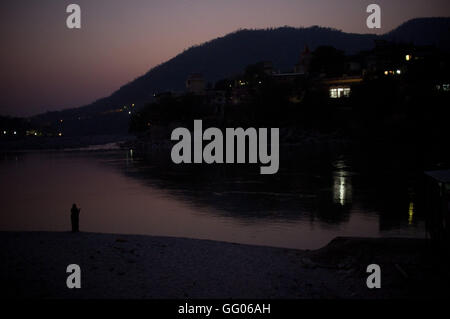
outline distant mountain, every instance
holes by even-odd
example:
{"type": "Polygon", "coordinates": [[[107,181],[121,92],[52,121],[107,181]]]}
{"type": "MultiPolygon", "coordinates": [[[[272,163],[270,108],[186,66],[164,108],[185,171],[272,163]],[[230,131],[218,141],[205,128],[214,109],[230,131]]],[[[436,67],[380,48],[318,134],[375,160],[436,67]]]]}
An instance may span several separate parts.
{"type": "Polygon", "coordinates": [[[382,36],[388,40],[396,42],[403,42],[412,43],[416,45],[433,45],[445,50],[450,50],[450,18],[417,18],[406,22],[394,30],[382,36]]]}
{"type": "Polygon", "coordinates": [[[192,47],[166,62],[152,69],[142,76],[122,87],[108,98],[100,100],[88,106],[100,110],[106,109],[110,106],[145,102],[152,98],[153,93],[161,92],[169,90],[180,91],[185,89],[185,82],[190,73],[201,73],[207,81],[212,83],[216,81],[243,71],[246,66],[263,60],[272,61],[276,69],[283,70],[291,70],[298,61],[300,54],[307,44],[311,50],[321,45],[330,45],[350,53],[372,48],[375,35],[348,34],[334,29],[317,27],[301,28],[284,27],[275,29],[257,30],[240,30],[197,46],[192,47]]]}
{"type": "MultiPolygon", "coordinates": [[[[218,80],[241,72],[247,65],[266,60],[273,62],[274,68],[282,71],[291,70],[298,60],[300,54],[306,45],[312,50],[321,45],[331,45],[349,54],[372,49],[376,39],[385,39],[393,41],[414,43],[419,45],[432,44],[445,49],[449,49],[450,23],[450,18],[422,18],[409,21],[392,31],[382,36],[378,36],[371,34],[352,34],[333,29],[320,27],[299,28],[285,27],[261,30],[240,30],[197,46],[192,47],[166,62],[152,69],[142,76],[125,85],[108,97],[83,107],[45,115],[38,116],[39,119],[47,119],[73,117],[90,117],[131,104],[141,105],[150,101],[154,93],[170,90],[179,91],[184,90],[187,77],[192,73],[202,73],[207,81],[213,83],[218,80]]],[[[128,119],[124,115],[121,120],[117,117],[121,129],[125,129],[124,121],[128,119]]],[[[109,130],[114,130],[114,126],[109,130]]]]}

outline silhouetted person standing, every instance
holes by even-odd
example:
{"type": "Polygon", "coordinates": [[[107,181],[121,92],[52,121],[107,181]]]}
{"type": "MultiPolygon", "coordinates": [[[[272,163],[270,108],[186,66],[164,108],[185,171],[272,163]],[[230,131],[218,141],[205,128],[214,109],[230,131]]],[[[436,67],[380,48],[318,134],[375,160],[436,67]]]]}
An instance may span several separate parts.
{"type": "Polygon", "coordinates": [[[71,216],[72,232],[79,232],[79,216],[81,209],[77,208],[76,204],[73,204],[72,208],[71,209],[71,216]]]}

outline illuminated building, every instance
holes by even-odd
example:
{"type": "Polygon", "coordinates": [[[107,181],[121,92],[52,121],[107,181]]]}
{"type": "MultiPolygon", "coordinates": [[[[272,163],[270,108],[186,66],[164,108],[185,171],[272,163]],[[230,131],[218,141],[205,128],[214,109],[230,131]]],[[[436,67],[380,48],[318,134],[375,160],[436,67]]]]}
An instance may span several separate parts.
{"type": "Polygon", "coordinates": [[[363,78],[360,76],[345,76],[337,78],[329,78],[322,81],[328,87],[329,93],[329,97],[335,99],[340,98],[349,97],[351,93],[351,87],[362,82],[363,78]]]}

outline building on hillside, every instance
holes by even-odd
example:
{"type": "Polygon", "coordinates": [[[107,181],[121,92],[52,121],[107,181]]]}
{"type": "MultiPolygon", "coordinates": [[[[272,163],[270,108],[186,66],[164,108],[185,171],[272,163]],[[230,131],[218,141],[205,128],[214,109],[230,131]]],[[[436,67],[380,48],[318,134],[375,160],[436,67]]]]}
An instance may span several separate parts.
{"type": "Polygon", "coordinates": [[[207,90],[207,95],[209,103],[213,105],[224,106],[227,102],[227,98],[226,91],[224,90],[207,90]]]}
{"type": "Polygon", "coordinates": [[[312,54],[307,46],[306,45],[304,51],[300,54],[298,62],[294,65],[293,71],[289,72],[281,73],[273,73],[273,79],[282,84],[293,84],[301,80],[306,79],[309,73],[311,61],[312,61],[312,54]]]}
{"type": "Polygon", "coordinates": [[[186,88],[187,92],[199,95],[201,95],[205,94],[206,87],[204,78],[202,74],[197,73],[195,74],[191,74],[186,81],[186,88]]]}
{"type": "Polygon", "coordinates": [[[295,65],[293,74],[294,73],[299,74],[308,74],[309,72],[310,65],[312,60],[312,54],[310,51],[308,45],[307,47],[306,45],[304,50],[300,55],[298,63],[295,65]]]}
{"type": "Polygon", "coordinates": [[[327,87],[329,94],[329,98],[340,98],[349,97],[353,86],[358,84],[363,81],[363,76],[341,76],[343,77],[331,78],[322,79],[322,83],[327,87]]]}
{"type": "Polygon", "coordinates": [[[272,61],[264,61],[262,62],[263,66],[263,70],[266,75],[272,75],[274,73],[273,69],[273,65],[272,61]]]}
{"type": "Polygon", "coordinates": [[[305,79],[306,77],[307,76],[303,73],[279,73],[273,75],[273,79],[278,83],[283,84],[293,84],[302,79],[305,79]]]}
{"type": "Polygon", "coordinates": [[[233,87],[232,92],[231,90],[231,95],[230,99],[231,103],[235,105],[247,102],[251,99],[251,94],[248,88],[244,85],[240,87],[239,86],[233,87]]]}
{"type": "Polygon", "coordinates": [[[412,44],[406,44],[391,42],[384,40],[377,40],[375,43],[375,48],[369,52],[366,52],[364,61],[365,67],[364,73],[369,77],[372,78],[399,76],[404,74],[411,70],[422,68],[428,72],[427,67],[433,65],[437,68],[439,68],[440,56],[437,51],[437,49],[432,46],[416,46],[412,44]]]}

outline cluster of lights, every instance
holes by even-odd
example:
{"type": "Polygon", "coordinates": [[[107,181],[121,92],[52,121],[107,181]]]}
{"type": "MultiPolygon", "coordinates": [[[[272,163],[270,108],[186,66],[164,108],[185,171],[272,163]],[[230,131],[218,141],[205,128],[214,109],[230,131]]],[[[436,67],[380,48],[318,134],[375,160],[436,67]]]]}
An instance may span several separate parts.
{"type": "MultiPolygon", "coordinates": [[[[39,136],[40,133],[36,131],[32,130],[33,131],[26,131],[26,135],[28,136],[31,135],[35,136],[39,136]]],[[[8,133],[8,131],[4,130],[2,131],[3,135],[7,135],[8,133]]],[[[14,135],[18,135],[18,132],[16,131],[12,131],[10,134],[12,133],[14,135]]],[[[57,135],[60,137],[64,136],[63,135],[62,132],[59,132],[57,135]]]]}
{"type": "Polygon", "coordinates": [[[27,130],[26,132],[26,136],[38,136],[43,134],[38,131],[33,129],[31,130],[27,130]]]}
{"type": "MultiPolygon", "coordinates": [[[[8,132],[7,131],[3,131],[3,135],[7,135],[8,132]]],[[[17,131],[13,131],[13,135],[17,135],[17,131]]]]}
{"type": "Polygon", "coordinates": [[[437,90],[439,90],[446,91],[446,92],[450,91],[450,84],[441,84],[443,85],[437,84],[439,85],[436,85],[437,90]]]}
{"type": "Polygon", "coordinates": [[[401,70],[397,69],[396,71],[390,70],[388,70],[384,71],[384,74],[387,75],[393,75],[395,74],[400,75],[402,73],[401,70]]]}
{"type": "MultiPolygon", "coordinates": [[[[125,109],[125,112],[128,108],[129,107],[125,105],[121,110],[120,108],[120,111],[124,111],[125,109]]],[[[135,106],[135,104],[131,104],[131,108],[134,108],[135,106]]],[[[131,109],[129,112],[128,110],[128,114],[130,115],[132,114],[131,109]]],[[[156,96],[156,92],[155,94],[152,95],[155,96],[156,96]]]]}

